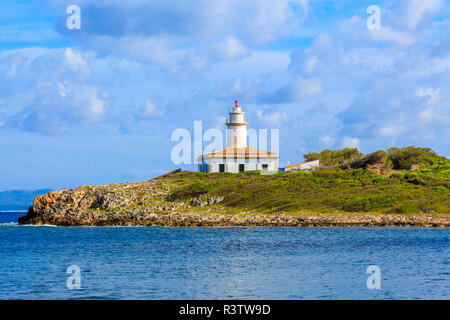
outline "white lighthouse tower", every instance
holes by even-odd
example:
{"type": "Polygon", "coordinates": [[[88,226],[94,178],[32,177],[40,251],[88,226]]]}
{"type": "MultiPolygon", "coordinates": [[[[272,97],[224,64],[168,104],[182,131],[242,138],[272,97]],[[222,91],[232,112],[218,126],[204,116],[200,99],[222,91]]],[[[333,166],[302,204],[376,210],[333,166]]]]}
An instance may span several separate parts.
{"type": "Polygon", "coordinates": [[[237,101],[236,99],[234,108],[230,108],[229,117],[226,122],[227,130],[227,147],[242,148],[247,147],[247,131],[248,121],[244,117],[244,112],[243,108],[239,107],[238,99],[237,101]]]}

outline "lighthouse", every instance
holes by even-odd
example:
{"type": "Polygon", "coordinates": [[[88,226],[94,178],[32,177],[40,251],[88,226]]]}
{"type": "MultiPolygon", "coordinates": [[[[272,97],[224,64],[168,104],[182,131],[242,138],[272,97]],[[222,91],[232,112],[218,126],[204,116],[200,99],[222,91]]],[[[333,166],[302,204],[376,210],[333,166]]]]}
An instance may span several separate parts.
{"type": "Polygon", "coordinates": [[[245,113],[243,108],[241,108],[237,99],[234,106],[229,109],[229,116],[226,121],[227,147],[223,149],[212,152],[208,154],[204,154],[197,158],[197,161],[202,162],[199,166],[199,171],[204,173],[225,172],[235,173],[258,170],[265,171],[270,171],[274,172],[278,170],[278,164],[279,156],[275,153],[253,148],[247,146],[247,130],[248,122],[244,115],[245,113]]]}
{"type": "Polygon", "coordinates": [[[227,147],[242,148],[247,147],[247,131],[248,121],[244,117],[244,109],[239,106],[238,99],[235,102],[235,107],[230,108],[229,117],[226,122],[227,130],[227,147]]]}

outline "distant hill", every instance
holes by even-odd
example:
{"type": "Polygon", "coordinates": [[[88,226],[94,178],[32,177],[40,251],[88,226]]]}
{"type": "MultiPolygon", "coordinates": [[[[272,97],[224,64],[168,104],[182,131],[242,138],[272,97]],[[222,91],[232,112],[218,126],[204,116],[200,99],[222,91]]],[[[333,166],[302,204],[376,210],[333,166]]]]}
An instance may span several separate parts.
{"type": "Polygon", "coordinates": [[[16,190],[4,191],[0,192],[0,210],[27,210],[29,206],[33,205],[33,199],[41,195],[46,194],[53,190],[49,189],[40,189],[38,190],[16,190]]]}

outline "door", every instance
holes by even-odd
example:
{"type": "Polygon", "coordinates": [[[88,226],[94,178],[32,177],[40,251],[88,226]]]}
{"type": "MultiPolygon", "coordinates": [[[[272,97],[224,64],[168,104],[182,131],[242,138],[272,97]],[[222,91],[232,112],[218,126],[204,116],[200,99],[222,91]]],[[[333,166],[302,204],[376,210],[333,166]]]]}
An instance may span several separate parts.
{"type": "Polygon", "coordinates": [[[219,172],[225,172],[225,164],[219,164],[219,172]]]}
{"type": "Polygon", "coordinates": [[[239,164],[239,172],[244,172],[245,170],[245,165],[243,164],[239,164]]]}

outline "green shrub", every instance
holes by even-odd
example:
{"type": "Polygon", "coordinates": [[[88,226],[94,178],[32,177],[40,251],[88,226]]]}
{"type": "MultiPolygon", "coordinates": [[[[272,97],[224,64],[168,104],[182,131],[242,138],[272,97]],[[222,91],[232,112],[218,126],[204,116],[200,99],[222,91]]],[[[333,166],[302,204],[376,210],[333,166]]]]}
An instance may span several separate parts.
{"type": "Polygon", "coordinates": [[[259,170],[254,170],[252,171],[246,171],[242,174],[249,176],[256,175],[258,176],[261,175],[261,171],[259,170]]]}
{"type": "Polygon", "coordinates": [[[397,179],[410,183],[418,185],[441,186],[446,188],[450,188],[450,162],[449,164],[437,165],[423,169],[408,171],[392,174],[390,178],[397,179]]]}
{"type": "Polygon", "coordinates": [[[315,152],[310,152],[308,153],[303,155],[303,156],[306,161],[310,161],[319,160],[320,158],[320,157],[319,153],[315,152]]]}
{"type": "Polygon", "coordinates": [[[402,180],[404,180],[404,181],[418,185],[424,185],[426,184],[423,178],[416,172],[407,172],[403,174],[402,180]]]}
{"type": "Polygon", "coordinates": [[[388,149],[388,158],[392,163],[393,169],[398,170],[409,170],[413,164],[418,164],[422,167],[428,167],[439,164],[443,164],[449,160],[444,157],[437,155],[434,151],[429,148],[426,148],[410,146],[409,147],[399,148],[392,148],[388,149]]]}
{"type": "Polygon", "coordinates": [[[346,148],[338,150],[333,150],[325,149],[319,153],[311,152],[303,156],[306,161],[320,160],[322,165],[329,166],[338,166],[343,164],[349,161],[355,160],[361,157],[363,154],[359,152],[357,148],[346,148]]]}

